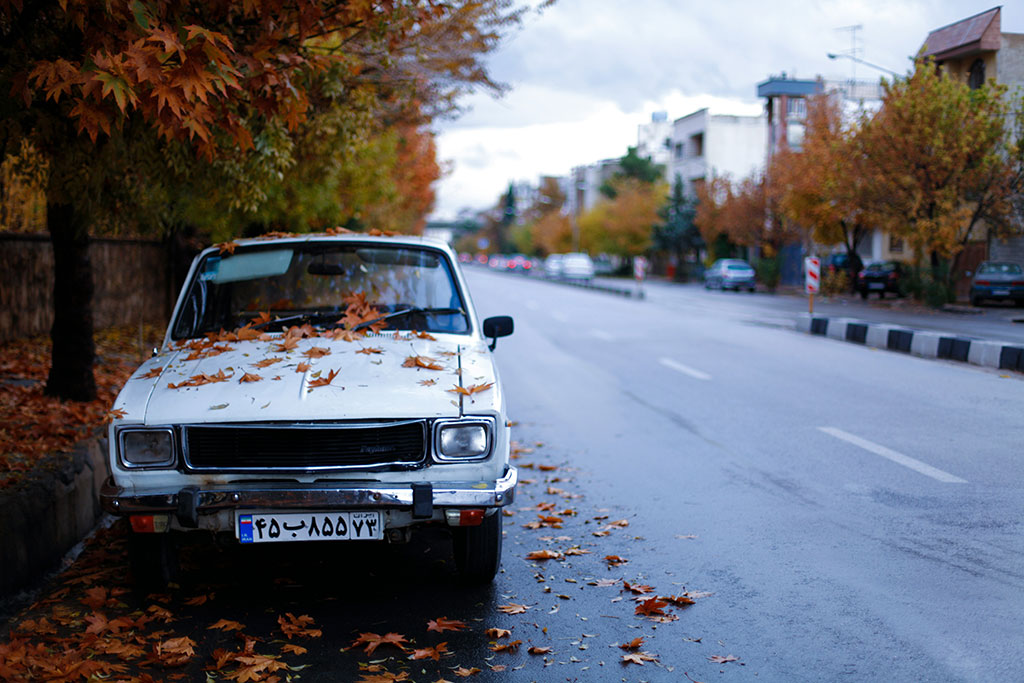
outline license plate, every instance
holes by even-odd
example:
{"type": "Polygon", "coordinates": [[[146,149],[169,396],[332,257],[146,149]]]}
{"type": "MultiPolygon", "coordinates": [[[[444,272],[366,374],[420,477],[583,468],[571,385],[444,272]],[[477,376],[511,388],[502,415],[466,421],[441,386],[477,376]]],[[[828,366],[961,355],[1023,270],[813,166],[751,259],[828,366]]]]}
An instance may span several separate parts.
{"type": "Polygon", "coordinates": [[[241,512],[236,515],[236,535],[241,544],[275,542],[329,540],[381,540],[383,536],[381,513],[377,511],[365,511],[339,512],[306,512],[284,513],[241,512]]]}
{"type": "Polygon", "coordinates": [[[1009,289],[992,289],[992,296],[1009,296],[1010,292],[1009,289]]]}
{"type": "Polygon", "coordinates": [[[869,283],[868,287],[870,288],[868,289],[884,289],[885,285],[884,283],[869,283]]]}

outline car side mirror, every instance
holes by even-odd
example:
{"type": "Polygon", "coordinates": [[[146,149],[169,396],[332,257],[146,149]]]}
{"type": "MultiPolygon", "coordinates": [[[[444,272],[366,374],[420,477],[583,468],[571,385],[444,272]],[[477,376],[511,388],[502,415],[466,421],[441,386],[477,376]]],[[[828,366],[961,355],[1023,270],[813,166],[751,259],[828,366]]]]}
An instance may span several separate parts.
{"type": "Polygon", "coordinates": [[[496,316],[487,318],[483,322],[483,335],[491,339],[489,349],[493,351],[496,346],[496,342],[497,338],[511,335],[514,330],[514,322],[512,317],[508,316],[496,316]]]}

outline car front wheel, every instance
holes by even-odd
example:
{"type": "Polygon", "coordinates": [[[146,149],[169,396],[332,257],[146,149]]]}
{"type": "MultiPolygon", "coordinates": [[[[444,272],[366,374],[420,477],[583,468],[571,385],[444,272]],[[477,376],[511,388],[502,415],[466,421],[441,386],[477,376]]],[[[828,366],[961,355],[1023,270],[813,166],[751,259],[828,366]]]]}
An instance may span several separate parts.
{"type": "Polygon", "coordinates": [[[479,526],[471,527],[460,527],[453,530],[453,551],[456,567],[461,580],[466,583],[480,585],[490,583],[496,574],[500,563],[502,547],[501,511],[485,517],[479,526]]]}

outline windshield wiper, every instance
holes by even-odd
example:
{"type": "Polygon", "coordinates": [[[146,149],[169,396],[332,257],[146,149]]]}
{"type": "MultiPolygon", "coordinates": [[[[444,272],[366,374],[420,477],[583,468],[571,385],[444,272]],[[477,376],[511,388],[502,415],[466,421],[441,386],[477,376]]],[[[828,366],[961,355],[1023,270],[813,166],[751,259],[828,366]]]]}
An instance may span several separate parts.
{"type": "Polygon", "coordinates": [[[360,323],[354,327],[352,331],[359,331],[380,322],[386,321],[390,319],[412,314],[460,314],[465,315],[465,311],[460,308],[428,308],[413,307],[392,312],[371,320],[360,323]]]}
{"type": "Polygon", "coordinates": [[[303,313],[295,314],[252,325],[253,329],[260,329],[269,325],[285,325],[289,323],[304,320],[311,322],[317,322],[323,319],[331,318],[338,319],[344,314],[336,312],[331,313],[321,312],[309,312],[303,313]]]}

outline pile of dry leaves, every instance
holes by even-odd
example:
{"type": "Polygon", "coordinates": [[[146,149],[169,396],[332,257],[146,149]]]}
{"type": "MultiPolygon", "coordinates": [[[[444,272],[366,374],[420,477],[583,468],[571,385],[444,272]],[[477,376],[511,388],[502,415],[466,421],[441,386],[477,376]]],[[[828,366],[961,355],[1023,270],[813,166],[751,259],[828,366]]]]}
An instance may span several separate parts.
{"type": "Polygon", "coordinates": [[[0,345],[0,487],[11,485],[48,454],[70,451],[74,443],[105,422],[106,415],[120,388],[142,360],[142,349],[148,349],[157,344],[162,331],[150,325],[142,329],[141,336],[138,327],[113,328],[97,333],[95,338],[97,354],[95,369],[98,397],[90,403],[63,401],[43,394],[50,363],[50,339],[43,337],[17,340],[0,345]]]}

